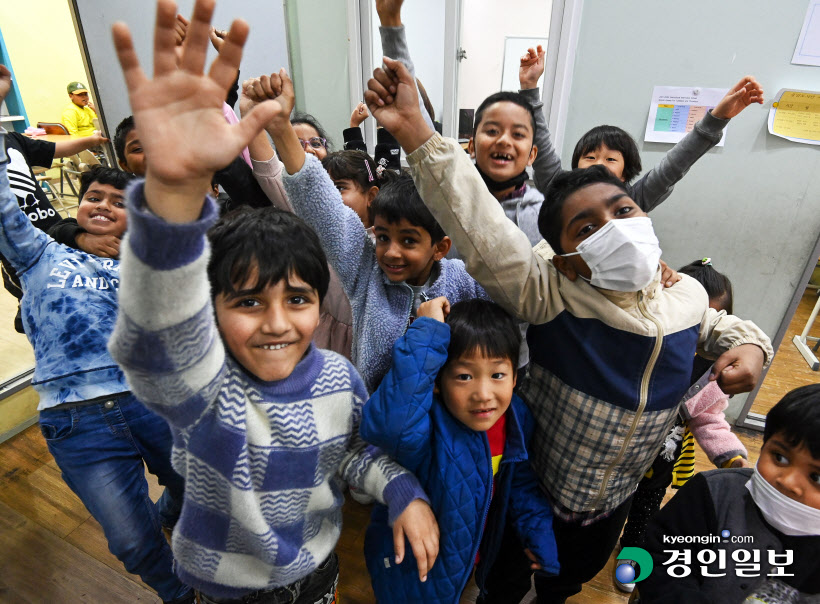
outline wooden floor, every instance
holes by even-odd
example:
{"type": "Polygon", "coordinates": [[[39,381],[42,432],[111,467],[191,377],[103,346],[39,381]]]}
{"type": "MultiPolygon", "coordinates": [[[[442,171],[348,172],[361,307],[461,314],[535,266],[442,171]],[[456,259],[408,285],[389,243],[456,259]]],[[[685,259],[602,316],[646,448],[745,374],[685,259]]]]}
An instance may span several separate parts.
{"type": "MultiPolygon", "coordinates": [[[[764,415],[788,392],[801,386],[820,382],[820,372],[813,372],[793,343],[793,336],[801,334],[817,301],[817,294],[814,288],[807,288],[794,315],[784,338],[777,350],[771,366],[761,388],[752,404],[751,411],[764,415]]],[[[820,320],[817,320],[811,330],[809,336],[820,337],[820,320]]]]}
{"type": "MultiPolygon", "coordinates": [[[[159,602],[155,594],[135,577],[127,573],[117,559],[108,552],[105,539],[100,527],[62,480],[36,424],[0,446],[0,603],[159,602]]],[[[344,509],[344,529],[337,550],[341,560],[340,600],[343,604],[370,604],[374,601],[362,553],[365,531],[369,517],[369,508],[349,500],[344,509]]],[[[569,600],[574,604],[623,604],[627,597],[614,589],[612,578],[614,556],[606,568],[575,597],[569,600]]],[[[762,443],[760,433],[743,431],[739,434],[749,450],[752,463],[756,460],[762,443]]],[[[706,457],[698,448],[697,471],[712,469],[706,457]]],[[[160,488],[149,475],[151,494],[156,499],[160,492],[160,488]]]]}

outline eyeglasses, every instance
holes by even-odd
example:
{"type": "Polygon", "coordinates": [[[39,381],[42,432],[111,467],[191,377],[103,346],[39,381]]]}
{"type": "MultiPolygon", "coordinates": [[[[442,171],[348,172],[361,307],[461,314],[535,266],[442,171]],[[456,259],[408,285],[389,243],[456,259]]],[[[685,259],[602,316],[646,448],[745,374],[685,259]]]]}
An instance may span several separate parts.
{"type": "Polygon", "coordinates": [[[299,139],[300,143],[306,151],[309,146],[314,149],[326,148],[327,139],[319,137],[314,137],[308,140],[299,139]]]}

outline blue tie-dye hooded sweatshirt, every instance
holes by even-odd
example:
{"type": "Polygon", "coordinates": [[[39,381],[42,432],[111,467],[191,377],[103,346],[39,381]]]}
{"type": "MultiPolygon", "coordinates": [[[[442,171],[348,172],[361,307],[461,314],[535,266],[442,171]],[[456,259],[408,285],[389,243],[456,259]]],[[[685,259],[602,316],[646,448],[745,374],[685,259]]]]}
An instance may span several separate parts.
{"type": "Polygon", "coordinates": [[[21,304],[24,327],[35,354],[35,370],[32,384],[40,396],[39,411],[64,403],[87,401],[129,391],[124,375],[108,352],[107,342],[113,329],[117,313],[117,291],[119,283],[119,261],[96,256],[61,245],[33,225],[19,208],[16,198],[10,189],[6,165],[0,165],[0,251],[18,272],[24,293],[21,304]]]}

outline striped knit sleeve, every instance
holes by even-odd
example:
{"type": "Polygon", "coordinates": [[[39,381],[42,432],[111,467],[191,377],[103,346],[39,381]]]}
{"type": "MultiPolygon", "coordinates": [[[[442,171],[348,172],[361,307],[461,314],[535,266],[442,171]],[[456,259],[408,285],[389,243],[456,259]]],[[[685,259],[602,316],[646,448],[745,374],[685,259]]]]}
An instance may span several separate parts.
{"type": "Polygon", "coordinates": [[[128,230],[122,246],[120,267],[119,312],[114,332],[109,342],[109,350],[124,372],[131,388],[136,397],[180,429],[195,422],[216,397],[224,374],[225,352],[215,324],[206,270],[209,254],[205,233],[217,216],[216,205],[208,198],[198,221],[184,224],[171,224],[152,214],[145,205],[143,183],[139,181],[128,193],[128,230]]]}
{"type": "Polygon", "coordinates": [[[388,507],[390,525],[402,513],[409,503],[416,499],[421,499],[429,504],[429,500],[415,476],[376,447],[368,444],[361,438],[359,431],[364,403],[367,398],[366,388],[352,365],[351,370],[355,378],[353,386],[353,430],[347,453],[341,467],[342,478],[352,486],[369,494],[388,507]]]}

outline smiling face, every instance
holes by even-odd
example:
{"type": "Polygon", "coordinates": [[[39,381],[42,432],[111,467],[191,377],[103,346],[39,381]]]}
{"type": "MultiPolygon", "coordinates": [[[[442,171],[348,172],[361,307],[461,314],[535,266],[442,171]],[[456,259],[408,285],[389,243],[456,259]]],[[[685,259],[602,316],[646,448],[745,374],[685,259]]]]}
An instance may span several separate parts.
{"type": "Polygon", "coordinates": [[[294,274],[272,285],[268,285],[257,293],[246,288],[255,287],[255,275],[240,288],[235,295],[219,294],[214,301],[215,313],[220,333],[229,351],[246,370],[262,381],[277,381],[288,377],[305,354],[309,347],[320,316],[320,303],[318,291],[294,274]]]}
{"type": "Polygon", "coordinates": [[[533,145],[533,130],[531,113],[523,107],[510,101],[501,101],[491,105],[484,111],[474,136],[468,144],[468,150],[481,170],[494,181],[502,182],[521,174],[536,157],[537,150],[533,145]]]}
{"type": "Polygon", "coordinates": [[[83,92],[79,93],[69,93],[70,98],[72,102],[76,105],[80,107],[86,107],[89,103],[89,96],[88,92],[83,92]]]}
{"type": "Polygon", "coordinates": [[[143,149],[135,129],[133,129],[126,135],[124,147],[124,157],[119,160],[120,167],[125,171],[131,172],[139,176],[145,176],[145,157],[143,149]]]}
{"type": "Polygon", "coordinates": [[[405,281],[412,285],[423,285],[428,279],[434,262],[442,259],[450,249],[450,240],[446,237],[440,242],[433,244],[429,233],[426,229],[412,224],[405,218],[396,223],[389,223],[382,216],[376,215],[373,223],[376,240],[376,256],[378,264],[391,282],[405,281]]]}
{"type": "Polygon", "coordinates": [[[88,232],[94,235],[112,235],[120,238],[127,227],[127,213],[125,207],[125,196],[124,191],[111,185],[93,182],[85,193],[78,207],[76,217],[78,225],[88,232]]]}
{"type": "Polygon", "coordinates": [[[793,446],[788,444],[788,439],[781,433],[774,433],[763,445],[757,467],[758,474],[782,494],[804,505],[820,510],[820,460],[813,457],[805,445],[793,446]]]}
{"type": "MultiPolygon", "coordinates": [[[[647,216],[626,193],[615,185],[604,183],[595,183],[577,190],[567,198],[562,209],[562,226],[560,242],[563,253],[568,254],[577,251],[577,245],[595,233],[610,220],[643,217],[647,216]]],[[[557,269],[573,281],[577,274],[587,278],[591,278],[591,271],[580,255],[568,256],[557,255],[552,259],[557,269]]]]}
{"type": "Polygon", "coordinates": [[[465,354],[447,364],[441,372],[438,389],[442,400],[450,413],[463,424],[474,431],[485,431],[491,428],[506,411],[510,404],[516,380],[516,374],[510,358],[487,358],[475,352],[465,354]]]}
{"type": "MultiPolygon", "coordinates": [[[[304,123],[293,124],[293,128],[297,135],[300,141],[310,141],[321,137],[317,130],[308,124],[304,123]]],[[[317,148],[309,144],[305,145],[303,142],[303,147],[306,153],[309,153],[316,156],[320,161],[326,157],[328,153],[326,146],[322,145],[317,148]]]]}
{"type": "Polygon", "coordinates": [[[623,181],[623,175],[625,164],[624,158],[622,152],[611,149],[602,143],[599,147],[582,155],[578,161],[578,168],[587,168],[593,165],[603,165],[615,176],[623,181]]]}

